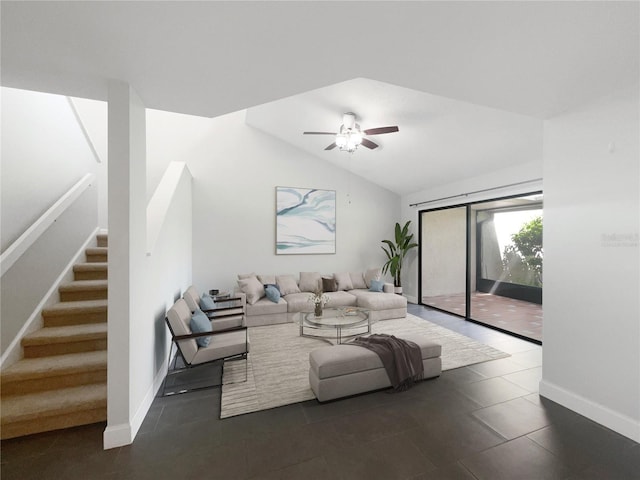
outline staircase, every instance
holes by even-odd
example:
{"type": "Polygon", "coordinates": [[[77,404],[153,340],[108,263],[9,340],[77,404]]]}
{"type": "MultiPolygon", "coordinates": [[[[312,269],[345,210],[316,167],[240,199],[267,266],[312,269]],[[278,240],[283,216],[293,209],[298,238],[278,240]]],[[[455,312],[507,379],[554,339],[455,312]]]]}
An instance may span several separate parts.
{"type": "Polygon", "coordinates": [[[21,341],[25,357],[7,369],[0,375],[1,397],[0,423],[2,440],[40,432],[105,421],[107,412],[107,235],[97,235],[97,247],[86,249],[86,262],[74,265],[74,282],[58,287],[60,302],[42,310],[44,327],[24,337],[21,341]]]}

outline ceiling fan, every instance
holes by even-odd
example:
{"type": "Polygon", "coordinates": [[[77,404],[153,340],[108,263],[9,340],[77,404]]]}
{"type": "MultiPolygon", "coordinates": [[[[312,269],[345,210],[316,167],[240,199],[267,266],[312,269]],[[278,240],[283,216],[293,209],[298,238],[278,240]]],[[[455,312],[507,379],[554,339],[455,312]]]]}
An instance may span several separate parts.
{"type": "Polygon", "coordinates": [[[335,141],[326,147],[324,150],[331,150],[337,147],[342,151],[345,151],[350,153],[355,151],[360,144],[370,149],[376,149],[379,145],[364,137],[368,136],[398,132],[399,130],[398,126],[394,126],[380,127],[362,130],[356,120],[356,114],[352,112],[343,113],[343,122],[338,132],[303,132],[304,135],[331,135],[335,136],[335,141]]]}

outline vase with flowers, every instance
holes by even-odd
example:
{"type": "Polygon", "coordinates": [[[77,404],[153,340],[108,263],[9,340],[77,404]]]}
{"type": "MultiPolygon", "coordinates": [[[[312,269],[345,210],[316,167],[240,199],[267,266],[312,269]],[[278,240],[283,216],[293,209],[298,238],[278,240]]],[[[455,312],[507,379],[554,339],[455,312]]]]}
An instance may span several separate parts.
{"type": "Polygon", "coordinates": [[[329,303],[329,297],[321,290],[317,290],[311,293],[309,297],[309,301],[313,303],[315,308],[314,311],[316,317],[321,317],[323,313],[323,309],[325,304],[329,303]]]}

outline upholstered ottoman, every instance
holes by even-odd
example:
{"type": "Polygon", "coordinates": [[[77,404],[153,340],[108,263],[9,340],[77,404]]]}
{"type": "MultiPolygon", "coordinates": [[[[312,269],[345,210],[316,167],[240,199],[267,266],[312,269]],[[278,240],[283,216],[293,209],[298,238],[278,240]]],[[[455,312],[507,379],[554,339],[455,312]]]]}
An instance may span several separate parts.
{"type": "MultiPolygon", "coordinates": [[[[388,376],[378,355],[368,349],[354,345],[342,344],[340,345],[322,347],[312,351],[309,356],[310,363],[309,378],[311,388],[319,401],[325,401],[384,388],[391,386],[388,376]]],[[[403,335],[403,339],[414,342],[420,346],[422,353],[425,379],[439,376],[441,372],[441,345],[436,343],[421,335],[403,335]]]]}

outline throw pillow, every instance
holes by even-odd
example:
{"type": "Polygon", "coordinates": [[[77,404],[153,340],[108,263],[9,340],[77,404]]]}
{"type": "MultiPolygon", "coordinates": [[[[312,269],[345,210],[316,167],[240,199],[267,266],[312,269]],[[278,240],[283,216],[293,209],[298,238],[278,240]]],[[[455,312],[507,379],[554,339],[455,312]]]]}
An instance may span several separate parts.
{"type": "Polygon", "coordinates": [[[266,285],[269,284],[275,285],[276,284],[276,280],[275,275],[258,275],[258,279],[261,283],[266,285]]]}
{"type": "Polygon", "coordinates": [[[238,274],[237,276],[239,281],[240,280],[246,279],[252,277],[256,277],[256,273],[254,272],[246,274],[238,274]]]}
{"type": "Polygon", "coordinates": [[[211,310],[215,309],[215,303],[211,297],[212,296],[210,296],[206,294],[202,294],[199,304],[200,308],[204,311],[207,310],[211,310]]]}
{"type": "Polygon", "coordinates": [[[242,292],[246,294],[247,302],[251,305],[255,304],[257,301],[265,295],[265,291],[263,286],[258,280],[255,276],[238,281],[238,285],[242,292]]]}
{"type": "Polygon", "coordinates": [[[347,271],[342,273],[334,273],[334,278],[337,284],[336,291],[345,290],[352,290],[353,286],[350,275],[347,271]]]}
{"type": "Polygon", "coordinates": [[[276,275],[276,284],[277,284],[281,294],[283,296],[293,293],[299,293],[301,292],[295,279],[292,275],[276,275]]]}
{"type": "MultiPolygon", "coordinates": [[[[190,330],[194,333],[212,332],[212,327],[211,322],[205,313],[198,309],[192,314],[190,322],[190,330]]],[[[196,338],[196,342],[199,347],[207,347],[211,341],[211,337],[206,337],[202,337],[196,338]]]]}
{"type": "Polygon", "coordinates": [[[278,303],[281,297],[280,292],[276,286],[274,285],[267,285],[265,289],[266,295],[267,298],[274,303],[278,303]]]}
{"type": "Polygon", "coordinates": [[[369,290],[373,292],[383,292],[384,284],[385,282],[381,280],[372,280],[371,283],[369,290]]]}
{"type": "Polygon", "coordinates": [[[374,268],[372,269],[368,269],[364,274],[364,278],[366,286],[369,288],[371,287],[371,281],[374,280],[380,280],[381,276],[381,270],[378,268],[374,268]]]}
{"type": "Polygon", "coordinates": [[[274,283],[267,283],[263,285],[265,289],[265,293],[267,288],[267,287],[271,286],[275,288],[278,292],[280,295],[280,291],[279,288],[277,284],[275,284],[275,275],[274,278],[274,283]]]}
{"type": "Polygon", "coordinates": [[[320,273],[316,272],[300,272],[299,288],[301,292],[314,292],[321,288],[321,278],[320,273]]]}
{"type": "Polygon", "coordinates": [[[364,289],[368,288],[366,284],[362,273],[360,272],[350,272],[349,274],[351,279],[353,288],[356,289],[364,289]]]}
{"type": "Polygon", "coordinates": [[[332,278],[322,277],[322,288],[323,292],[335,292],[337,288],[336,281],[332,278]]]}

